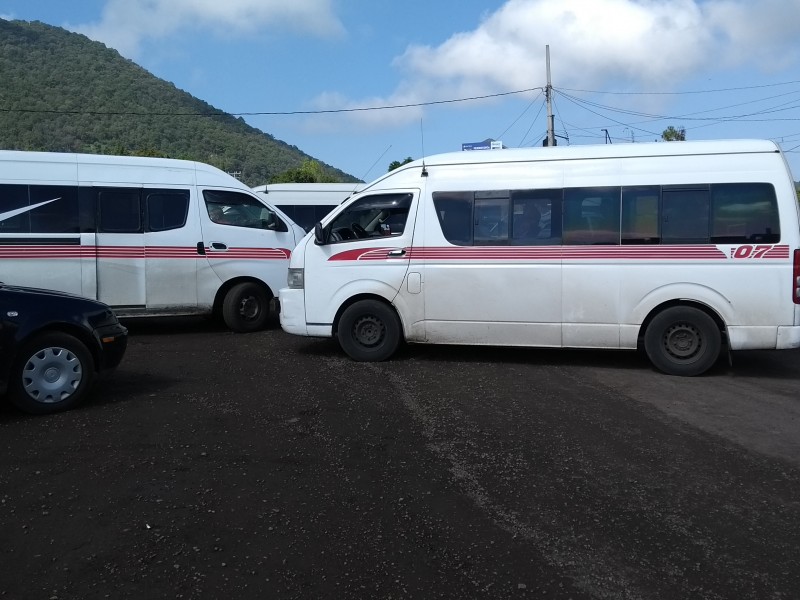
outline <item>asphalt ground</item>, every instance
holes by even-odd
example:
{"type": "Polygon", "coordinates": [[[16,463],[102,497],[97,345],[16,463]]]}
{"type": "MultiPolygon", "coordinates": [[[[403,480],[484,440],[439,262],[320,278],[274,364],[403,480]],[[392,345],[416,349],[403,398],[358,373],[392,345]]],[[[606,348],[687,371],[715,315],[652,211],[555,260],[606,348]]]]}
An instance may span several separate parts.
{"type": "Polygon", "coordinates": [[[659,375],[637,353],[410,346],[388,363],[354,363],[331,341],[289,336],[276,325],[256,334],[233,334],[210,320],[188,319],[126,321],[131,331],[128,353],[117,371],[97,384],[89,401],[73,411],[45,417],[27,417],[4,405],[0,410],[0,599],[164,598],[356,598],[773,599],[800,599],[800,352],[741,352],[698,379],[659,375]]]}

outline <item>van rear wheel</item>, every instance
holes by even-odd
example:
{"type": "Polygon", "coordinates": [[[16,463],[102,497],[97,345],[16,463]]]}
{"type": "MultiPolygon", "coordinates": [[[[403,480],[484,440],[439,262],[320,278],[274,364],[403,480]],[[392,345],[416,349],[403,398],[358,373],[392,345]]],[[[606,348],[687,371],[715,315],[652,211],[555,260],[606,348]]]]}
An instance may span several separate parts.
{"type": "Polygon", "coordinates": [[[233,332],[244,333],[256,331],[264,328],[269,317],[270,303],[271,298],[263,287],[253,282],[245,282],[234,285],[225,295],[222,308],[223,321],[233,332]]]}
{"type": "Polygon", "coordinates": [[[649,359],[658,370],[671,375],[690,376],[700,375],[712,367],[720,357],[721,343],[721,332],[714,320],[702,310],[684,306],[679,306],[666,309],[655,316],[648,326],[645,335],[645,349],[649,359]]]}
{"type": "Polygon", "coordinates": [[[384,361],[393,355],[399,346],[401,333],[401,325],[399,319],[393,309],[384,303],[376,300],[363,300],[353,304],[344,311],[339,322],[337,333],[338,340],[342,348],[354,361],[384,361]]]}

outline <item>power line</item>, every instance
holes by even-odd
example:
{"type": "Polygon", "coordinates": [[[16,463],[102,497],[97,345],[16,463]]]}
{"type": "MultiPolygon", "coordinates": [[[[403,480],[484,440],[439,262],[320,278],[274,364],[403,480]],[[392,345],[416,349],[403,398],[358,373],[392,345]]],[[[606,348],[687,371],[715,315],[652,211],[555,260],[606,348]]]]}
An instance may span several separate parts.
{"type": "Polygon", "coordinates": [[[793,80],[795,81],[781,82],[772,84],[768,84],[709,90],[696,90],[672,92],[620,92],[561,88],[560,89],[573,92],[577,92],[612,95],[687,95],[696,94],[715,93],[735,91],[749,90],[788,85],[799,84],[800,80],[793,80]]]}
{"type": "Polygon", "coordinates": [[[470,97],[394,105],[303,111],[279,111],[237,112],[229,113],[220,111],[188,113],[162,112],[118,111],[53,110],[47,109],[16,109],[0,107],[0,112],[34,113],[41,114],[61,114],[115,116],[203,116],[274,116],[328,114],[360,112],[407,108],[448,104],[488,99],[526,93],[534,91],[543,91],[541,87],[525,89],[470,97]]]}
{"type": "MultiPolygon", "coordinates": [[[[502,140],[503,136],[524,116],[533,105],[536,101],[541,95],[541,91],[540,93],[536,95],[517,118],[499,135],[493,138],[497,140],[502,140]]],[[[539,113],[533,118],[535,120],[539,113]]]]}

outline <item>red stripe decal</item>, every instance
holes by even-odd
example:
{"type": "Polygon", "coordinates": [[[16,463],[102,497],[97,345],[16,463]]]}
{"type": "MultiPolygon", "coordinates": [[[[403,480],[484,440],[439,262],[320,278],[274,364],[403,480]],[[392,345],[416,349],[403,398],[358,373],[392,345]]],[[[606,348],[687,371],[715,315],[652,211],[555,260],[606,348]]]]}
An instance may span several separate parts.
{"type": "Polygon", "coordinates": [[[435,247],[414,248],[406,255],[413,259],[434,260],[592,260],[719,260],[728,258],[726,254],[715,246],[570,246],[462,247],[435,247]]]}
{"type": "MultiPolygon", "coordinates": [[[[332,261],[348,261],[377,260],[388,260],[391,258],[386,255],[393,248],[385,247],[379,248],[353,249],[333,255],[327,260],[332,261]]],[[[408,255],[401,257],[407,259],[408,255]]]]}
{"type": "Polygon", "coordinates": [[[198,255],[196,247],[182,247],[160,246],[149,247],[133,246],[111,246],[43,245],[39,246],[31,245],[0,245],[0,259],[60,259],[79,258],[123,259],[193,259],[236,260],[240,259],[263,260],[289,260],[292,251],[285,248],[231,248],[222,252],[213,251],[207,248],[205,257],[198,255]]]}
{"type": "MultiPolygon", "coordinates": [[[[730,258],[716,246],[708,245],[659,245],[637,246],[599,246],[459,246],[406,248],[403,259],[439,261],[475,261],[479,260],[496,261],[569,261],[601,260],[640,261],[677,260],[724,260],[730,258]]],[[[392,248],[382,248],[351,249],[332,255],[328,261],[365,261],[392,260],[386,253],[392,248]]],[[[789,249],[787,245],[775,246],[763,255],[763,258],[776,259],[789,259],[789,249]]]]}

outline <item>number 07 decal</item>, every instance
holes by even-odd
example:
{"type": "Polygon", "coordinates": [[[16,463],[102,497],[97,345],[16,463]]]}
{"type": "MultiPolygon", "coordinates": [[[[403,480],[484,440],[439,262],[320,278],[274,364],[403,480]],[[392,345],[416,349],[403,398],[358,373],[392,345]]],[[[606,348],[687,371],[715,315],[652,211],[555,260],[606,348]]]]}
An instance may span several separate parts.
{"type": "Polygon", "coordinates": [[[755,246],[751,245],[743,245],[731,250],[731,254],[732,258],[737,259],[756,258],[754,259],[763,258],[766,253],[774,247],[771,245],[759,245],[755,246]]]}

